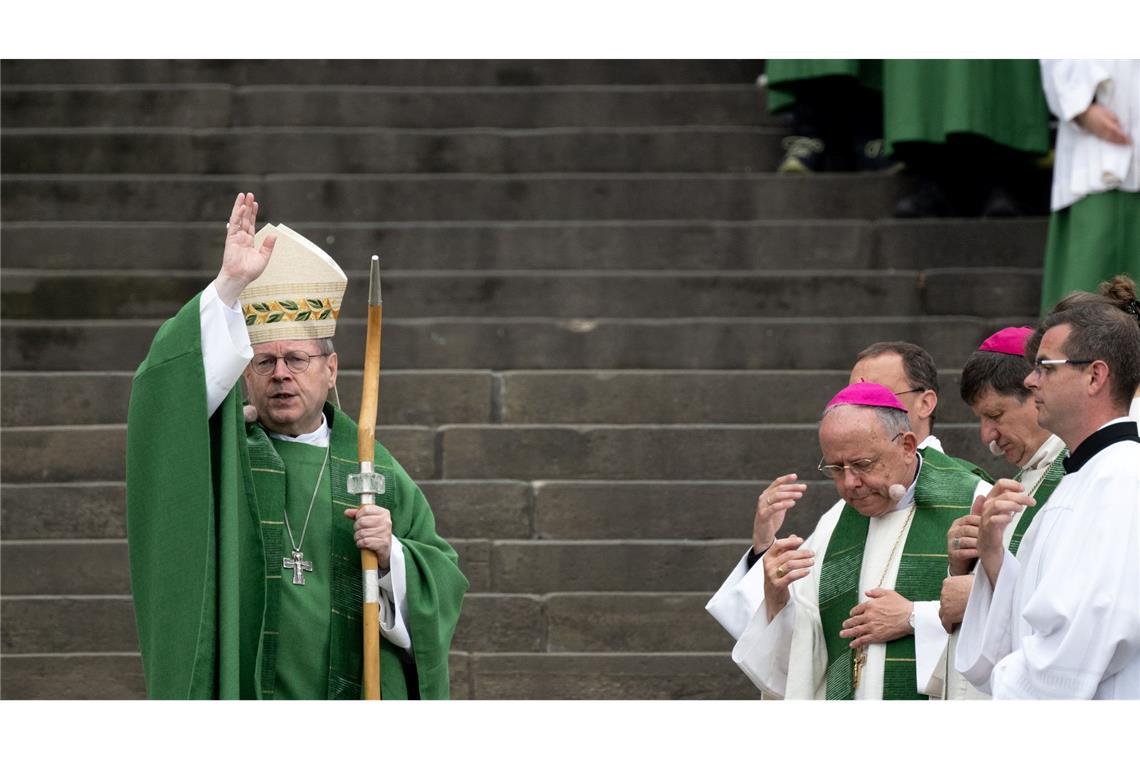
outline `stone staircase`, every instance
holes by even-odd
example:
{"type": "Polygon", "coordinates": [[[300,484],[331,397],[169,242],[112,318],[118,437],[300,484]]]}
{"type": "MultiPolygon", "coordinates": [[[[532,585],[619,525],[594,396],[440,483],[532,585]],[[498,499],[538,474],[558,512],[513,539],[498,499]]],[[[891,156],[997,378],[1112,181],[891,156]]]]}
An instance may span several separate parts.
{"type": "Polygon", "coordinates": [[[226,216],[239,189],[258,193],[264,221],[284,222],[326,247],[351,276],[337,347],[342,360],[341,398],[353,410],[359,396],[367,258],[381,255],[386,310],[379,435],[424,489],[472,584],[453,646],[452,689],[457,698],[753,698],[757,693],[729,659],[730,640],[702,607],[748,543],[756,495],[773,476],[796,469],[813,484],[787,526],[805,536],[835,492],[816,478],[815,420],[861,348],[874,340],[905,339],[925,345],[945,372],[937,430],[950,451],[1003,473],[980,445],[970,413],[957,398],[955,369],[989,331],[1035,314],[1045,231],[1043,219],[894,221],[888,215],[906,179],[876,175],[780,176],[771,173],[785,129],[765,112],[756,63],[727,61],[101,61],[6,61],[0,71],[2,106],[2,307],[0,682],[3,698],[140,698],[144,691],[129,591],[123,485],[126,406],[131,375],[159,324],[211,280],[219,263],[226,216]]]}

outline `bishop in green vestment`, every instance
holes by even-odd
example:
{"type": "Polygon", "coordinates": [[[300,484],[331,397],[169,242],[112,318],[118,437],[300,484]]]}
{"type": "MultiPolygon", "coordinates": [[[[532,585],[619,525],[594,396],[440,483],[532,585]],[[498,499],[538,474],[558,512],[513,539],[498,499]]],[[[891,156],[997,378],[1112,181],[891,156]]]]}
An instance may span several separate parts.
{"type": "MultiPolygon", "coordinates": [[[[916,437],[909,427],[905,407],[887,387],[867,382],[850,385],[829,402],[820,425],[821,472],[833,479],[842,501],[823,515],[808,540],[793,535],[777,539],[763,555],[764,598],[733,649],[733,659],[764,693],[787,698],[828,699],[923,699],[931,671],[946,646],[946,635],[937,621],[928,626],[921,605],[936,607],[946,570],[946,531],[953,520],[968,512],[975,496],[989,492],[987,483],[932,447],[918,454],[916,437]]],[[[794,501],[784,500],[776,509],[794,508],[794,501]]]]}
{"type": "Polygon", "coordinates": [[[449,697],[448,652],[467,585],[454,550],[437,534],[429,503],[407,473],[378,441],[374,466],[387,482],[375,505],[363,508],[347,491],[347,475],[358,470],[356,424],[326,399],[335,382],[337,359],[330,342],[346,280],[332,258],[287,228],[268,226],[254,239],[257,203],[243,192],[231,212],[222,270],[213,283],[160,329],[134,380],[128,418],[128,530],[133,596],[148,693],[152,698],[360,698],[362,673],[361,549],[376,551],[381,569],[381,691],[384,699],[449,697]],[[244,406],[237,378],[244,371],[251,407],[244,406]]]}

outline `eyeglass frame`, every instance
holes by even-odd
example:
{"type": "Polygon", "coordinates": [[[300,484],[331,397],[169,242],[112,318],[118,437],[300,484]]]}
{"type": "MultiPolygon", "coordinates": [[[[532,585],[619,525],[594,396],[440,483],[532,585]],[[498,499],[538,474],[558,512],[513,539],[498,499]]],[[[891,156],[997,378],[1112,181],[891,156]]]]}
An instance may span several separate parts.
{"type": "MultiPolygon", "coordinates": [[[[858,477],[862,477],[870,473],[881,460],[882,454],[880,454],[873,459],[861,459],[851,463],[842,465],[825,464],[822,456],[816,469],[823,475],[834,481],[849,469],[858,477]],[[828,472],[828,468],[835,469],[834,475],[828,472]],[[861,466],[862,461],[869,463],[861,466]]],[[[904,431],[896,434],[889,443],[893,443],[908,431],[904,431]]]]}
{"type": "Polygon", "coordinates": [[[1039,377],[1045,377],[1048,370],[1054,366],[1063,365],[1085,365],[1095,363],[1098,359],[1036,359],[1030,373],[1039,377]]]}
{"type": "Polygon", "coordinates": [[[270,376],[276,369],[278,362],[284,362],[287,369],[291,374],[296,375],[305,374],[311,364],[313,358],[330,356],[330,353],[309,354],[298,349],[290,351],[283,355],[277,355],[265,353],[256,355],[251,359],[249,364],[251,371],[260,376],[270,376]],[[305,357],[304,366],[300,371],[296,370],[289,364],[289,357],[298,354],[305,357]],[[263,359],[272,357],[274,361],[273,365],[265,372],[259,371],[256,366],[259,357],[263,359]]]}

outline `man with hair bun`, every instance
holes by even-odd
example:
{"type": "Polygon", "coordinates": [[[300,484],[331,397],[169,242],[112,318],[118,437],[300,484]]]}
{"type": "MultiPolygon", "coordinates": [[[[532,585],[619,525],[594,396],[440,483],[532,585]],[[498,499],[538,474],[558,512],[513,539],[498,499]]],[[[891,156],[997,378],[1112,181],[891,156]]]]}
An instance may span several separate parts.
{"type": "MultiPolygon", "coordinates": [[[[775,540],[762,554],[762,595],[731,656],[765,696],[808,699],[922,699],[934,663],[939,659],[948,639],[938,620],[938,598],[945,573],[945,533],[953,519],[967,513],[976,495],[987,493],[990,485],[932,447],[920,452],[905,407],[887,386],[859,381],[840,391],[826,406],[818,429],[823,456],[817,469],[834,482],[841,501],[825,513],[808,540],[793,535],[775,540]]],[[[768,494],[768,529],[775,533],[795,498],[774,502],[768,494]]]]}
{"type": "Polygon", "coordinates": [[[1133,315],[1111,305],[1088,303],[1054,312],[1044,320],[1027,346],[1026,358],[1035,362],[1024,380],[1038,410],[1040,425],[1058,436],[1072,453],[1062,461],[1066,475],[1034,518],[1015,557],[1002,538],[1017,514],[1038,504],[1021,483],[1004,479],[997,482],[982,506],[977,549],[981,566],[975,574],[956,650],[956,667],[977,687],[997,698],[1140,699],[1140,439],[1136,421],[1126,415],[1140,383],[1140,327],[1133,315]]]}
{"type": "MultiPolygon", "coordinates": [[[[1056,303],[1049,312],[1052,314],[1081,305],[1098,304],[1115,308],[1129,315],[1140,324],[1140,302],[1137,298],[1137,287],[1132,278],[1125,274],[1120,274],[1108,280],[1100,282],[1097,293],[1082,291],[1073,291],[1056,303]]],[[[1140,388],[1131,403],[1129,416],[1140,422],[1140,388]]],[[[1026,348],[1028,354],[1035,354],[1041,336],[1035,334],[1029,339],[1026,348]]]]}

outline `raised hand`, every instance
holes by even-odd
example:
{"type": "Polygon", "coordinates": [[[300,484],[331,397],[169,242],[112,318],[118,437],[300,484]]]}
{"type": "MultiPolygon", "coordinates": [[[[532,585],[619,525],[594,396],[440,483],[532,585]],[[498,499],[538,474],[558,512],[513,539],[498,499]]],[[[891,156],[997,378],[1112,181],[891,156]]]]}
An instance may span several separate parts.
{"type": "Polygon", "coordinates": [[[776,478],[762,493],[758,499],[753,529],[753,552],[762,553],[773,544],[777,532],[782,525],[788,509],[794,506],[806,491],[807,485],[795,483],[798,475],[791,473],[776,478]]]}
{"type": "Polygon", "coordinates": [[[797,549],[806,539],[793,535],[775,541],[763,556],[765,603],[769,621],[774,618],[783,608],[790,598],[789,584],[808,575],[814,563],[814,551],[797,549]]]}
{"type": "Polygon", "coordinates": [[[214,283],[220,297],[226,305],[234,306],[241,291],[265,270],[276,242],[276,235],[268,234],[259,249],[253,245],[258,206],[253,193],[238,193],[228,221],[222,266],[214,283]]]}

